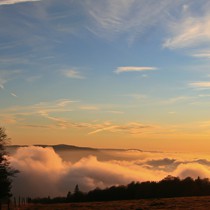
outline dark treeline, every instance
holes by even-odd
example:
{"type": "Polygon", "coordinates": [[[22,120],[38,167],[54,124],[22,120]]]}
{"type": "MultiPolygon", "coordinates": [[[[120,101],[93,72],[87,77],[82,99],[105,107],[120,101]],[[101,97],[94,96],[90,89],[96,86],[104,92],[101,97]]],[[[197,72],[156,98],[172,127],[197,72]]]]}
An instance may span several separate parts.
{"type": "Polygon", "coordinates": [[[101,189],[97,188],[86,193],[79,190],[79,186],[77,184],[73,193],[69,192],[66,197],[61,197],[51,198],[49,197],[45,198],[41,198],[31,199],[28,201],[35,203],[53,203],[76,202],[80,202],[103,201],[122,200],[137,199],[160,198],[178,197],[197,196],[203,196],[210,195],[210,180],[207,178],[202,179],[198,177],[197,179],[193,179],[190,177],[181,180],[180,178],[171,176],[170,175],[158,182],[151,181],[143,182],[132,182],[126,186],[122,185],[123,186],[113,186],[105,189],[101,189]]]}

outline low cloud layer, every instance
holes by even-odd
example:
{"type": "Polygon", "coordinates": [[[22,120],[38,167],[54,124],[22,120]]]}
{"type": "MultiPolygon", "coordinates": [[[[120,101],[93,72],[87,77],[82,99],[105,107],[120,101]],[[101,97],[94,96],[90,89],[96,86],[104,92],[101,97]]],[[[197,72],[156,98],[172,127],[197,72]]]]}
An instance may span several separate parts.
{"type": "Polygon", "coordinates": [[[196,159],[191,156],[182,156],[178,154],[154,153],[150,152],[135,151],[106,151],[108,159],[104,160],[96,154],[90,155],[84,152],[84,157],[82,157],[76,161],[68,161],[74,158],[75,154],[74,152],[68,151],[68,160],[64,160],[52,148],[45,148],[32,146],[30,147],[23,147],[18,149],[15,154],[10,157],[11,166],[21,171],[13,181],[13,193],[17,196],[29,196],[34,197],[49,196],[61,196],[66,195],[69,190],[72,191],[77,183],[82,191],[87,191],[97,187],[104,188],[109,186],[127,184],[133,181],[146,181],[150,180],[159,181],[168,175],[179,176],[180,178],[184,178],[190,176],[194,178],[201,177],[210,177],[210,162],[207,158],[201,159],[196,159]]]}
{"type": "Polygon", "coordinates": [[[121,67],[117,67],[117,68],[114,72],[118,74],[120,73],[127,72],[136,72],[149,71],[158,69],[156,67],[142,66],[123,66],[121,67]]]}
{"type": "Polygon", "coordinates": [[[5,5],[14,4],[26,2],[31,2],[40,1],[42,0],[1,0],[0,3],[0,5],[5,5]]]}

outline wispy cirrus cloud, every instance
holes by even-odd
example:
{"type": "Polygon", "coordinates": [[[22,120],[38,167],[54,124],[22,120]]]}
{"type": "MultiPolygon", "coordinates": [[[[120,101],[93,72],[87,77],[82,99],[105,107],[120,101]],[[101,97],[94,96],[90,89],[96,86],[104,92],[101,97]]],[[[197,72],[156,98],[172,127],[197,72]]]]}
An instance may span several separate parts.
{"type": "Polygon", "coordinates": [[[210,94],[200,94],[197,96],[202,97],[210,97],[210,94]]]}
{"type": "MultiPolygon", "coordinates": [[[[163,43],[163,47],[172,49],[185,48],[197,47],[199,48],[206,44],[209,45],[210,37],[210,14],[209,16],[210,7],[208,1],[204,1],[202,5],[203,6],[199,5],[195,2],[187,2],[190,4],[183,5],[182,10],[180,13],[181,15],[177,18],[173,18],[173,21],[170,20],[168,23],[168,27],[170,35],[169,36],[163,43]],[[193,10],[196,6],[197,11],[193,10]],[[199,13],[200,15],[197,14],[199,13]]],[[[198,55],[198,57],[201,56],[206,56],[206,54],[202,54],[204,55],[198,55]]]]}
{"type": "Polygon", "coordinates": [[[113,125],[114,126],[109,126],[97,129],[97,130],[92,131],[87,134],[91,135],[89,134],[94,134],[105,131],[111,131],[117,128],[117,126],[113,125]]]}
{"type": "Polygon", "coordinates": [[[189,18],[183,21],[177,23],[173,25],[174,29],[172,29],[174,35],[166,40],[163,45],[164,47],[172,49],[189,47],[198,46],[199,44],[208,43],[210,39],[210,30],[209,28],[210,24],[209,17],[204,19],[207,19],[205,20],[199,20],[195,18],[189,18]]]}
{"type": "Polygon", "coordinates": [[[69,78],[80,79],[84,79],[86,78],[82,75],[81,74],[80,72],[74,69],[68,69],[70,70],[66,70],[62,71],[63,75],[69,78]]]}
{"type": "Polygon", "coordinates": [[[19,70],[10,70],[12,71],[8,70],[0,70],[0,88],[3,89],[5,88],[5,85],[8,81],[13,80],[16,76],[17,75],[21,73],[21,71],[19,70]]]}
{"type": "Polygon", "coordinates": [[[178,103],[185,102],[189,100],[194,99],[193,97],[187,96],[179,96],[171,98],[161,101],[162,104],[166,104],[166,105],[178,103]]]}
{"type": "Polygon", "coordinates": [[[5,114],[7,115],[0,115],[1,123],[8,124],[6,125],[15,124],[17,123],[17,121],[16,117],[11,114],[12,115],[8,114],[5,114]]]}
{"type": "Polygon", "coordinates": [[[34,75],[36,76],[31,76],[27,78],[26,77],[26,81],[30,83],[33,82],[37,81],[37,80],[41,79],[42,76],[40,75],[34,75]]]}
{"type": "MultiPolygon", "coordinates": [[[[51,103],[47,102],[43,102],[29,106],[19,107],[14,107],[2,110],[2,114],[0,114],[0,118],[5,119],[16,119],[16,123],[21,127],[46,128],[53,129],[51,128],[58,129],[77,129],[86,130],[87,134],[96,134],[101,132],[105,132],[122,133],[133,135],[138,135],[143,133],[152,132],[155,130],[159,129],[158,126],[151,125],[138,122],[131,122],[123,124],[119,123],[114,123],[110,121],[99,122],[95,121],[83,122],[82,121],[76,122],[70,119],[67,115],[63,116],[58,113],[65,113],[72,112],[76,110],[93,111],[97,111],[100,107],[92,106],[87,106],[78,104],[74,106],[73,103],[78,102],[65,99],[62,100],[52,101],[51,103]],[[40,123],[34,122],[27,118],[31,116],[36,116],[36,119],[39,119],[40,123]],[[43,119],[47,119],[44,122],[43,119]]],[[[112,114],[122,114],[122,112],[116,111],[110,111],[104,110],[104,112],[112,114]]]]}
{"type": "MultiPolygon", "coordinates": [[[[140,136],[144,136],[146,138],[153,136],[177,134],[192,134],[192,130],[197,133],[200,132],[200,128],[197,123],[192,124],[187,123],[179,125],[169,125],[158,123],[135,121],[126,122],[122,123],[110,121],[101,121],[94,119],[86,121],[79,120],[75,120],[71,117],[75,115],[74,111],[80,110],[81,104],[74,104],[71,100],[65,99],[63,100],[58,100],[50,102],[43,102],[29,106],[15,106],[10,108],[2,109],[0,115],[1,122],[7,124],[12,124],[21,128],[45,129],[68,130],[75,130],[83,132],[87,135],[95,135],[103,133],[107,134],[114,133],[117,135],[123,135],[136,137],[140,136]]],[[[204,126],[203,133],[209,134],[209,129],[204,126]]],[[[174,100],[170,103],[175,103],[180,100],[185,100],[185,98],[179,98],[181,99],[174,100]]],[[[111,111],[110,110],[110,115],[112,112],[115,114],[124,114],[121,112],[111,111]]],[[[176,114],[172,112],[168,114],[176,114]]],[[[105,110],[107,114],[109,111],[105,110]]],[[[104,110],[100,110],[101,112],[104,110]]]]}
{"type": "Polygon", "coordinates": [[[69,114],[71,112],[75,109],[75,105],[73,105],[79,101],[74,101],[66,99],[60,99],[62,100],[58,100],[50,102],[40,102],[40,103],[29,106],[22,106],[18,107],[18,106],[5,109],[2,109],[2,113],[0,113],[0,118],[2,122],[2,123],[9,124],[17,124],[15,125],[21,128],[32,128],[37,129],[35,128],[42,129],[40,128],[49,129],[56,129],[79,128],[88,128],[87,124],[85,123],[75,123],[69,120],[69,114]],[[62,113],[66,113],[68,116],[62,117],[62,113]],[[36,119],[39,121],[30,120],[31,117],[36,119]]]}
{"type": "Polygon", "coordinates": [[[201,121],[203,122],[199,122],[199,126],[204,127],[205,127],[209,128],[210,126],[210,121],[201,121]]]}
{"type": "Polygon", "coordinates": [[[135,93],[130,94],[124,95],[134,99],[139,100],[146,99],[147,97],[147,95],[143,94],[135,93]]]}
{"type": "Polygon", "coordinates": [[[124,114],[124,112],[120,111],[112,110],[108,110],[110,111],[106,111],[107,113],[116,114],[124,114]]]}
{"type": "Polygon", "coordinates": [[[68,120],[70,119],[66,119],[59,117],[54,117],[50,115],[51,114],[44,111],[43,111],[39,113],[40,115],[41,116],[51,121],[52,123],[46,125],[28,124],[23,125],[26,127],[42,128],[43,125],[43,128],[72,129],[91,130],[86,134],[90,135],[97,134],[102,132],[121,133],[132,135],[140,135],[150,133],[160,132],[159,128],[158,126],[150,125],[145,124],[137,122],[132,122],[122,125],[124,124],[117,124],[110,122],[93,123],[91,122],[75,122],[68,120]]]}
{"type": "Polygon", "coordinates": [[[157,23],[160,23],[160,28],[164,22],[167,15],[167,11],[169,11],[180,4],[179,2],[167,1],[163,0],[157,1],[152,0],[149,2],[145,0],[129,0],[131,1],[123,0],[118,0],[114,1],[110,0],[104,1],[98,1],[88,0],[83,4],[86,12],[92,23],[86,27],[93,33],[101,37],[110,38],[112,39],[116,37],[120,34],[124,34],[127,38],[128,42],[132,42],[131,43],[141,36],[146,31],[157,23]]]}
{"type": "MultiPolygon", "coordinates": [[[[44,117],[52,122],[53,123],[49,125],[49,128],[55,127],[63,129],[71,128],[82,129],[87,129],[91,131],[86,134],[92,135],[90,134],[95,134],[103,132],[122,133],[122,132],[126,134],[137,135],[145,133],[152,132],[155,130],[159,130],[159,127],[154,125],[148,125],[143,123],[137,122],[130,122],[126,124],[118,124],[108,121],[98,123],[94,122],[75,122],[71,121],[67,118],[55,117],[51,115],[50,111],[44,110],[40,110],[39,112],[40,116],[44,117]]],[[[33,126],[36,127],[36,125],[33,126]]]]}
{"type": "Polygon", "coordinates": [[[118,74],[120,73],[127,72],[139,72],[146,71],[157,70],[157,69],[156,67],[142,66],[123,66],[121,67],[117,67],[115,71],[114,72],[118,74]]]}
{"type": "Polygon", "coordinates": [[[0,2],[0,6],[3,5],[7,5],[20,3],[27,2],[31,2],[42,1],[40,0],[1,0],[0,2]]]}
{"type": "Polygon", "coordinates": [[[87,105],[83,106],[78,107],[82,110],[91,110],[89,111],[93,110],[91,111],[98,110],[99,110],[99,107],[90,105],[87,105]]]}
{"type": "Polygon", "coordinates": [[[56,106],[61,107],[65,107],[74,103],[78,103],[80,101],[76,101],[67,99],[60,99],[62,100],[58,100],[56,103],[56,106]]]}
{"type": "MultiPolygon", "coordinates": [[[[49,120],[53,120],[56,121],[55,118],[56,119],[60,119],[51,116],[49,115],[56,113],[68,112],[72,111],[72,108],[73,104],[79,102],[67,99],[61,99],[59,100],[48,102],[41,102],[36,104],[25,106],[18,106],[10,107],[5,109],[1,109],[0,118],[9,118],[15,118],[18,123],[18,121],[19,118],[21,118],[21,122],[28,122],[26,118],[28,117],[26,116],[35,116],[49,118],[49,120]]],[[[13,97],[17,97],[16,94],[13,93],[13,97]]],[[[20,125],[22,124],[19,121],[20,125]]],[[[60,120],[56,120],[58,121],[62,121],[60,120]]]]}
{"type": "Polygon", "coordinates": [[[94,134],[99,133],[104,131],[115,132],[123,132],[131,134],[141,134],[149,131],[153,131],[153,130],[157,129],[156,126],[148,125],[137,122],[131,122],[124,125],[120,125],[114,124],[110,122],[108,123],[103,124],[99,126],[98,127],[98,128],[93,131],[92,131],[87,134],[94,134]]]}

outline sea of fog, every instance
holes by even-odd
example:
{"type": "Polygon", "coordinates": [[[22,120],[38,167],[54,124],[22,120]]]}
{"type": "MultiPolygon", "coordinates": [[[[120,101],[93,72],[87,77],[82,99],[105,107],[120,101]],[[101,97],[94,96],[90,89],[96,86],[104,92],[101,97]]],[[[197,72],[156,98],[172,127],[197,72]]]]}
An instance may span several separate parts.
{"type": "Polygon", "coordinates": [[[17,147],[9,149],[10,153],[9,159],[12,167],[19,170],[20,172],[14,179],[12,189],[14,196],[21,196],[39,197],[48,196],[65,196],[69,190],[73,192],[75,185],[79,185],[80,190],[84,191],[88,191],[97,187],[104,188],[114,185],[125,185],[133,181],[158,181],[169,175],[176,176],[183,178],[190,176],[195,179],[199,176],[202,178],[210,177],[210,155],[201,154],[154,152],[149,152],[137,150],[121,150],[99,149],[70,149],[66,148],[58,149],[50,147],[32,146],[28,147],[17,147]]]}

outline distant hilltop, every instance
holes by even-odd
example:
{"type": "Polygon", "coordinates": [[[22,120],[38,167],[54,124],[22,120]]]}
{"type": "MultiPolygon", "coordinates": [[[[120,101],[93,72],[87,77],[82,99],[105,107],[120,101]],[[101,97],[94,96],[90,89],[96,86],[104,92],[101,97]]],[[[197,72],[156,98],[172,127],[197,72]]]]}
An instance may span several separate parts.
{"type": "Polygon", "coordinates": [[[47,147],[51,147],[55,150],[89,150],[93,151],[93,150],[95,151],[99,149],[87,147],[80,147],[72,145],[61,144],[55,145],[47,145],[37,144],[35,145],[10,145],[6,147],[16,149],[22,147],[37,146],[45,148],[47,147]]]}
{"type": "MultiPolygon", "coordinates": [[[[48,147],[52,147],[55,151],[68,150],[72,150],[77,151],[81,150],[90,151],[98,151],[102,150],[117,151],[134,151],[143,152],[142,150],[136,149],[121,149],[99,148],[101,149],[97,148],[85,147],[81,147],[77,146],[64,144],[52,145],[47,145],[38,144],[34,145],[31,146],[37,146],[45,148],[48,147]]],[[[32,145],[8,145],[10,146],[6,146],[11,149],[16,149],[22,147],[27,147],[32,145]]]]}

